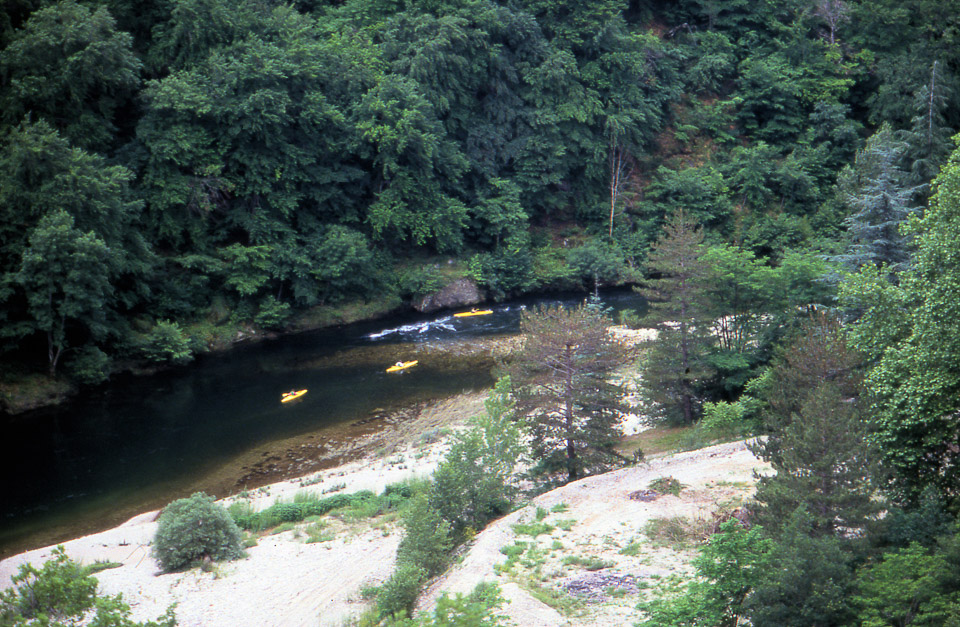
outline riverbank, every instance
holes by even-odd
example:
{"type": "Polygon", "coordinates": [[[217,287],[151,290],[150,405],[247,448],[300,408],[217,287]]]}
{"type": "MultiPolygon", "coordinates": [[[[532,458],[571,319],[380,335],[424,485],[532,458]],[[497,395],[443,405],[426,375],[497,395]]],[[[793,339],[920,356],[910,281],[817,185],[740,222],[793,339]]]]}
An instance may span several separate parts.
{"type": "MultiPolygon", "coordinates": [[[[204,320],[183,326],[184,335],[194,339],[193,346],[202,347],[200,354],[225,352],[238,346],[277,338],[283,335],[299,333],[383,318],[400,310],[404,304],[398,297],[373,301],[357,301],[334,307],[314,307],[297,313],[283,330],[262,329],[248,322],[230,322],[227,317],[215,322],[204,320]]],[[[84,387],[64,375],[52,376],[45,373],[6,371],[0,379],[0,415],[13,416],[38,409],[54,407],[67,401],[84,387]]],[[[160,364],[141,359],[124,359],[116,362],[111,369],[110,376],[117,376],[127,373],[137,376],[149,376],[173,366],[169,364],[160,364]]]]}
{"type": "MultiPolygon", "coordinates": [[[[687,573],[700,533],[752,493],[754,472],[765,468],[740,441],[699,450],[653,457],[648,463],[580,480],[539,496],[520,509],[492,523],[459,553],[453,567],[427,587],[419,606],[429,610],[442,592],[465,592],[481,581],[497,582],[508,602],[501,611],[516,624],[528,627],[613,627],[633,622],[638,599],[663,576],[687,573]],[[691,522],[691,536],[665,541],[650,532],[655,520],[691,522]],[[684,485],[678,496],[656,495],[634,498],[655,480],[669,475],[684,485]],[[526,530],[539,526],[535,536],[526,530]]],[[[321,541],[310,542],[310,521],[262,534],[244,559],[180,573],[162,574],[148,551],[159,511],[142,514],[113,529],[63,543],[69,557],[82,562],[111,561],[121,565],[96,574],[104,594],[122,594],[132,608],[135,621],[154,618],[175,602],[179,624],[185,627],[254,626],[342,626],[369,607],[360,590],[388,579],[402,532],[397,519],[390,516],[364,520],[324,519],[321,541]]],[[[362,458],[309,475],[246,491],[222,501],[225,505],[241,500],[260,510],[279,500],[291,501],[298,492],[348,493],[366,489],[376,491],[400,480],[430,475],[443,455],[449,435],[480,410],[485,393],[473,393],[431,405],[370,448],[362,458]]],[[[6,587],[21,563],[39,564],[50,557],[52,546],[24,553],[0,562],[0,588],[6,587]]]]}

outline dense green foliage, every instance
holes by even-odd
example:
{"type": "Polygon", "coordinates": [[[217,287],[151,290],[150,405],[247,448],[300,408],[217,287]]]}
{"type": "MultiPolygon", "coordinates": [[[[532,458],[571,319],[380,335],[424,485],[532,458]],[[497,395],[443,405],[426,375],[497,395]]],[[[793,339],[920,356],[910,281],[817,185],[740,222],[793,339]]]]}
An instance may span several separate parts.
{"type": "Polygon", "coordinates": [[[161,513],[151,552],[165,572],[183,568],[203,559],[210,559],[215,561],[236,559],[243,555],[241,532],[227,511],[210,497],[202,493],[195,493],[190,497],[171,502],[161,513]]]}
{"type": "Polygon", "coordinates": [[[0,625],[7,627],[65,627],[81,624],[97,627],[173,627],[177,622],[172,606],[157,621],[135,622],[129,618],[131,611],[120,595],[112,596],[99,596],[98,583],[89,570],[69,558],[63,547],[59,546],[53,550],[53,557],[38,568],[28,564],[21,565],[17,574],[11,577],[12,586],[0,593],[0,625]]]}
{"type": "MultiPolygon", "coordinates": [[[[932,0],[795,1],[759,5],[717,2],[557,4],[531,0],[506,5],[488,0],[395,4],[359,0],[293,3],[205,0],[135,3],[126,0],[32,0],[5,4],[0,31],[0,290],[5,355],[59,374],[74,350],[108,357],[98,365],[65,369],[79,381],[100,381],[117,358],[186,359],[183,349],[142,352],[143,336],[163,321],[177,322],[194,352],[208,343],[191,325],[250,323],[281,330],[301,309],[375,297],[387,302],[440,287],[406,281],[442,253],[470,261],[462,266],[494,299],[538,289],[588,288],[633,280],[668,217],[681,208],[704,229],[705,242],[754,259],[758,271],[778,271],[797,250],[823,252],[855,266],[869,260],[904,261],[894,223],[924,203],[960,122],[955,15],[932,0]]],[[[706,395],[734,396],[768,354],[766,339],[713,353],[706,395]]],[[[761,324],[772,309],[750,295],[737,298],[761,324]]]]}
{"type": "MultiPolygon", "coordinates": [[[[0,331],[3,361],[93,384],[109,378],[112,365],[132,358],[182,364],[207,347],[216,327],[244,324],[283,330],[302,310],[364,300],[394,303],[435,292],[450,278],[470,277],[495,300],[532,290],[596,288],[645,280],[660,338],[649,350],[642,382],[656,418],[690,423],[706,413],[705,433],[736,434],[757,426],[770,437],[758,449],[779,471],[759,488],[761,531],[725,529],[698,564],[704,585],[647,610],[669,624],[943,624],[956,614],[954,517],[960,509],[960,343],[957,254],[960,243],[960,156],[949,140],[960,127],[960,19],[953,3],[930,0],[841,0],[622,2],[443,0],[409,3],[176,0],[139,3],[126,0],[12,0],[0,12],[0,331]],[[813,312],[833,305],[838,285],[846,336],[802,325],[813,312]],[[747,564],[775,558],[783,567],[762,577],[722,567],[744,552],[747,564]],[[889,473],[875,477],[868,463],[874,446],[889,473]],[[771,541],[749,554],[736,533],[771,541]],[[782,348],[800,330],[810,342],[782,348]]],[[[605,350],[600,316],[583,309],[560,314],[538,329],[528,317],[528,347],[515,364],[519,409],[532,414],[534,454],[542,469],[575,478],[613,462],[615,391],[604,376],[619,358],[605,350]]],[[[503,416],[458,439],[410,526],[390,608],[403,608],[439,561],[421,549],[459,540],[511,503],[507,469],[517,457],[490,437],[503,416]]],[[[345,505],[335,497],[320,504],[284,504],[244,520],[251,529],[345,505]]],[[[396,508],[408,498],[365,495],[364,506],[396,508]]]]}
{"type": "Polygon", "coordinates": [[[485,403],[486,413],[473,420],[469,429],[453,436],[453,443],[434,474],[430,494],[430,501],[442,517],[450,523],[452,530],[458,534],[470,534],[481,529],[492,519],[509,511],[518,491],[514,471],[523,451],[520,431],[515,423],[514,402],[509,395],[511,383],[508,376],[499,380],[485,403]]]}

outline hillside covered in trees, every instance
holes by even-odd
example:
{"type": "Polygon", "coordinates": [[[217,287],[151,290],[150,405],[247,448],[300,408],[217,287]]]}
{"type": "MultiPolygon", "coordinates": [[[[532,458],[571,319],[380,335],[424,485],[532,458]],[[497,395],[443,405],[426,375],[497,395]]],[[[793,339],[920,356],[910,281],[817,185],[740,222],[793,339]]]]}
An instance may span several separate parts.
{"type": "Polygon", "coordinates": [[[44,372],[82,382],[101,382],[119,360],[184,361],[243,324],[281,330],[294,316],[367,300],[384,312],[460,276],[472,277],[494,299],[534,290],[585,288],[638,279],[667,218],[681,207],[722,263],[754,263],[758,272],[780,271],[786,286],[776,298],[806,303],[831,301],[833,285],[809,282],[836,267],[886,263],[891,271],[909,260],[895,224],[924,206],[960,121],[958,18],[952,2],[871,0],[551,2],[541,0],[438,2],[211,0],[90,1],[4,0],[0,35],[0,302],[3,358],[17,373],[44,372]]]}

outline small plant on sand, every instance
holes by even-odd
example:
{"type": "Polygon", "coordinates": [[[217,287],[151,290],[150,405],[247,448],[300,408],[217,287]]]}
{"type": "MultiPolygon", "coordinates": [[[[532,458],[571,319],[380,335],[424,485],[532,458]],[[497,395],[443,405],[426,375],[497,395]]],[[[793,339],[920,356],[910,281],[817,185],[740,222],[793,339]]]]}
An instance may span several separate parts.
{"type": "Polygon", "coordinates": [[[654,518],[649,520],[644,528],[644,532],[654,545],[668,545],[682,547],[692,543],[696,544],[705,540],[710,534],[712,530],[712,521],[700,518],[690,519],[678,516],[667,518],[654,518]]]}
{"type": "Polygon", "coordinates": [[[563,531],[567,532],[571,531],[572,527],[577,522],[576,519],[561,519],[556,521],[556,526],[563,531]]]}
{"type": "Polygon", "coordinates": [[[201,559],[223,560],[236,559],[243,555],[241,531],[225,509],[214,502],[213,498],[203,493],[195,493],[191,497],[175,501],[166,507],[160,517],[157,531],[154,540],[152,552],[163,570],[167,572],[183,568],[201,559]]]}
{"type": "Polygon", "coordinates": [[[679,480],[669,476],[667,477],[660,477],[654,480],[649,484],[649,488],[661,494],[669,494],[678,497],[683,487],[679,480]]]}

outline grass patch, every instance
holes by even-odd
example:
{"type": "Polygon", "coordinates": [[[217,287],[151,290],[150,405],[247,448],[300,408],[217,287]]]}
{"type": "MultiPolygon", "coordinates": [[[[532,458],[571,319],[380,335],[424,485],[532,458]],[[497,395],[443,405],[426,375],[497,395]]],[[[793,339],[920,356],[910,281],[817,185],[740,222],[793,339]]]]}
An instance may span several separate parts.
{"type": "Polygon", "coordinates": [[[619,551],[619,554],[632,557],[637,557],[642,551],[643,547],[643,543],[635,540],[630,543],[619,551]]]}
{"type": "Polygon", "coordinates": [[[261,512],[254,512],[248,502],[236,502],[227,509],[241,529],[258,532],[273,528],[284,523],[293,523],[302,521],[310,517],[334,514],[345,521],[354,522],[379,516],[388,513],[398,512],[422,487],[420,483],[402,482],[387,486],[382,494],[378,495],[368,491],[322,497],[311,492],[303,491],[296,493],[293,503],[277,502],[261,512]]]}
{"type": "Polygon", "coordinates": [[[268,535],[274,535],[282,533],[293,530],[297,527],[295,522],[284,522],[270,529],[268,535]]]}
{"type": "Polygon", "coordinates": [[[518,564],[533,571],[539,576],[542,567],[546,560],[546,551],[538,547],[536,543],[517,541],[513,545],[502,547],[499,551],[509,558],[505,562],[494,565],[494,571],[498,574],[502,574],[510,572],[518,564]]]}
{"type": "Polygon", "coordinates": [[[84,574],[91,575],[107,570],[122,567],[123,563],[105,560],[97,560],[93,563],[83,567],[84,574]]]}
{"type": "Polygon", "coordinates": [[[548,534],[553,531],[554,527],[552,525],[542,522],[528,523],[530,524],[520,523],[512,525],[513,531],[519,535],[529,535],[535,538],[539,536],[539,535],[548,534]]]}
{"type": "Polygon", "coordinates": [[[667,518],[654,518],[648,521],[644,528],[644,532],[653,544],[659,546],[672,546],[676,548],[684,548],[704,541],[710,534],[712,526],[711,521],[702,519],[689,519],[684,517],[676,516],[667,518]]]}
{"type": "Polygon", "coordinates": [[[569,510],[569,505],[565,503],[559,503],[551,508],[551,513],[564,513],[569,510]]]}
{"type": "Polygon", "coordinates": [[[668,476],[666,477],[660,477],[649,483],[649,488],[661,494],[669,494],[675,496],[679,496],[683,486],[680,481],[672,477],[668,476]]]}
{"type": "Polygon", "coordinates": [[[692,426],[672,427],[658,426],[624,438],[620,441],[618,448],[622,454],[631,458],[637,450],[642,450],[646,458],[655,455],[675,452],[682,449],[684,441],[689,438],[689,434],[696,428],[692,426]]]}
{"type": "Polygon", "coordinates": [[[567,532],[571,531],[573,525],[577,522],[576,519],[561,519],[556,521],[555,522],[556,526],[563,531],[567,532]]]}
{"type": "Polygon", "coordinates": [[[524,587],[531,596],[559,612],[565,616],[574,616],[580,613],[584,607],[584,602],[572,596],[561,590],[549,587],[544,587],[534,581],[530,581],[524,587]]]}
{"type": "Polygon", "coordinates": [[[527,549],[530,543],[517,541],[513,545],[501,547],[500,552],[510,558],[515,558],[521,556],[527,549]]]}

